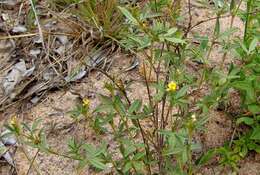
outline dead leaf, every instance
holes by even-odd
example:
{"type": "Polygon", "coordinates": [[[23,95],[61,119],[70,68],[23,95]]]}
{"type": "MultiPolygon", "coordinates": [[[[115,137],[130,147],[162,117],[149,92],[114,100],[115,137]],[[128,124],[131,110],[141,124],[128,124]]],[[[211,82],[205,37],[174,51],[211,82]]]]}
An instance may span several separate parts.
{"type": "Polygon", "coordinates": [[[24,78],[30,76],[33,72],[35,68],[34,65],[32,68],[28,69],[26,69],[26,65],[24,61],[25,60],[20,60],[20,62],[16,63],[12,68],[11,72],[3,79],[3,88],[6,95],[10,95],[10,93],[14,90],[15,86],[21,82],[24,78]]]}
{"type": "Polygon", "coordinates": [[[26,27],[21,25],[18,25],[16,26],[12,29],[13,34],[14,33],[23,33],[27,31],[26,27]]]}

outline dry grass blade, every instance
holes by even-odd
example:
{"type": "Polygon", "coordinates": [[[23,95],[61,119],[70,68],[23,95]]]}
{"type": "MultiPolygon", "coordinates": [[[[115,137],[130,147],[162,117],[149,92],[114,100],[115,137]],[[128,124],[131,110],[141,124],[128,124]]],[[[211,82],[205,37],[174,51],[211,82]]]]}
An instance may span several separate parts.
{"type": "Polygon", "coordinates": [[[37,14],[35,6],[33,0],[30,0],[31,7],[34,13],[35,18],[38,28],[39,35],[42,42],[42,45],[44,49],[46,49],[45,46],[44,42],[44,38],[41,26],[38,18],[38,14],[37,14]]]}

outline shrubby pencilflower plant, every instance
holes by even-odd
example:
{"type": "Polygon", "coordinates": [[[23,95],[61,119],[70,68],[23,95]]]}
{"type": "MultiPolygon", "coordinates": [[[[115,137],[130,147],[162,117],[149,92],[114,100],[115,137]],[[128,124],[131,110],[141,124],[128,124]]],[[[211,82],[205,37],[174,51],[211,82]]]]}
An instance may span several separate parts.
{"type": "Polygon", "coordinates": [[[177,84],[175,82],[171,81],[172,82],[168,83],[166,91],[167,90],[168,92],[172,92],[176,91],[177,87],[177,84]]]}

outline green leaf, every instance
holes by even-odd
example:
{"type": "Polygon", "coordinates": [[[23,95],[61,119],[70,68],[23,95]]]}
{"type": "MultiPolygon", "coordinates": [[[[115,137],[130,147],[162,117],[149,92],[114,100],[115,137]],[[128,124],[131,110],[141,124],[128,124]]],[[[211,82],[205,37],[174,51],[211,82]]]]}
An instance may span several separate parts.
{"type": "Polygon", "coordinates": [[[133,160],[138,160],[144,157],[146,154],[145,152],[138,152],[138,153],[134,155],[133,160]]]}
{"type": "Polygon", "coordinates": [[[127,157],[128,156],[135,151],[136,151],[136,147],[135,146],[130,140],[125,140],[123,141],[124,147],[124,156],[127,157]]]}
{"type": "Polygon", "coordinates": [[[189,87],[187,86],[182,87],[180,90],[178,90],[175,96],[176,99],[178,99],[184,96],[187,92],[189,87]]]}
{"type": "Polygon", "coordinates": [[[94,146],[90,144],[84,144],[83,147],[86,152],[89,158],[90,157],[95,157],[95,153],[96,151],[94,146]]]}
{"type": "Polygon", "coordinates": [[[110,97],[103,95],[99,95],[99,100],[104,104],[108,104],[112,105],[112,102],[110,97]]]}
{"type": "Polygon", "coordinates": [[[236,4],[235,1],[236,0],[231,0],[230,7],[230,11],[234,11],[232,10],[234,9],[236,4]]]}
{"type": "Polygon", "coordinates": [[[249,52],[245,44],[241,42],[240,41],[240,45],[244,52],[246,52],[246,54],[249,54],[249,52]]]}
{"type": "Polygon", "coordinates": [[[253,114],[257,114],[260,113],[260,105],[255,104],[252,104],[248,105],[248,107],[249,111],[253,113],[253,114]]]}
{"type": "Polygon", "coordinates": [[[118,6],[119,10],[123,13],[126,18],[131,21],[134,25],[138,25],[138,22],[136,18],[134,17],[133,16],[126,8],[118,6]]]}
{"type": "Polygon", "coordinates": [[[28,124],[24,123],[22,123],[23,128],[28,131],[31,132],[32,132],[31,129],[28,124]]]}
{"type": "Polygon", "coordinates": [[[103,170],[107,168],[107,167],[103,162],[102,164],[102,159],[95,157],[93,158],[92,158],[89,160],[90,164],[99,169],[103,170]]]}
{"type": "Polygon", "coordinates": [[[202,150],[202,145],[199,143],[193,143],[195,144],[191,144],[191,148],[192,152],[194,150],[202,150]]]}
{"type": "Polygon", "coordinates": [[[245,123],[247,125],[253,125],[254,123],[254,119],[253,119],[249,117],[243,117],[239,118],[236,122],[237,125],[238,123],[238,125],[242,123],[245,123]]]}
{"type": "Polygon", "coordinates": [[[129,115],[127,116],[128,118],[133,120],[138,119],[143,119],[149,116],[142,114],[136,114],[134,115],[129,115]]]}
{"type": "Polygon", "coordinates": [[[104,140],[101,145],[97,148],[96,148],[94,156],[98,156],[106,152],[107,144],[104,140]]]}
{"type": "Polygon", "coordinates": [[[132,163],[130,161],[126,163],[124,167],[123,172],[126,173],[132,168],[132,163]]]}
{"type": "Polygon", "coordinates": [[[234,88],[244,91],[246,91],[246,98],[247,102],[254,102],[256,99],[254,88],[253,89],[251,81],[247,80],[243,80],[245,81],[236,81],[231,84],[234,88]]]}
{"type": "Polygon", "coordinates": [[[216,20],[215,28],[214,32],[216,36],[218,36],[220,32],[220,23],[219,16],[216,20]]]}
{"type": "Polygon", "coordinates": [[[185,41],[179,38],[171,37],[166,37],[165,40],[166,40],[173,43],[178,44],[184,44],[185,42],[185,41]]]}
{"type": "Polygon", "coordinates": [[[259,154],[260,152],[260,146],[258,145],[255,145],[257,146],[253,149],[259,154]]]}
{"type": "Polygon", "coordinates": [[[144,105],[143,109],[143,113],[146,115],[148,115],[152,114],[153,110],[152,110],[151,106],[144,105]]]}
{"type": "Polygon", "coordinates": [[[224,0],[213,0],[214,3],[217,8],[222,8],[223,7],[225,3],[224,4],[224,0]]]}
{"type": "Polygon", "coordinates": [[[133,112],[138,112],[140,109],[142,104],[141,100],[135,100],[131,105],[128,110],[128,111],[131,115],[133,112]]]}
{"type": "Polygon", "coordinates": [[[49,149],[49,146],[47,142],[47,135],[46,137],[45,132],[44,134],[42,129],[41,134],[41,144],[39,146],[40,150],[47,153],[49,149]]]}
{"type": "Polygon", "coordinates": [[[135,161],[134,160],[133,165],[137,171],[142,171],[144,169],[144,165],[143,165],[142,161],[135,161]]]}
{"type": "Polygon", "coordinates": [[[121,117],[126,116],[126,110],[124,105],[122,101],[119,96],[115,96],[114,105],[114,107],[118,113],[119,113],[121,117]]]}
{"type": "Polygon", "coordinates": [[[163,154],[167,156],[169,155],[178,154],[185,154],[186,148],[185,143],[184,143],[187,138],[186,139],[185,133],[176,133],[165,131],[160,131],[160,133],[170,135],[169,140],[168,138],[169,146],[167,149],[165,149],[163,154]]]}
{"type": "Polygon", "coordinates": [[[219,38],[226,39],[227,38],[236,32],[239,31],[239,28],[231,27],[233,28],[229,28],[223,32],[221,32],[221,35],[220,33],[219,38]]]}
{"type": "Polygon", "coordinates": [[[167,33],[162,36],[167,37],[173,35],[177,30],[177,28],[170,28],[167,32],[167,33]]]}
{"type": "Polygon", "coordinates": [[[184,148],[181,155],[182,155],[182,163],[185,164],[188,160],[189,159],[188,156],[189,158],[188,151],[184,146],[184,148]]]}
{"type": "Polygon", "coordinates": [[[147,13],[145,14],[141,14],[140,16],[140,20],[143,21],[147,19],[149,19],[159,17],[164,15],[161,13],[147,13]]]}
{"type": "Polygon", "coordinates": [[[94,113],[104,112],[108,112],[109,113],[114,111],[113,108],[113,106],[111,105],[106,105],[102,104],[98,106],[97,106],[95,110],[94,109],[94,113]]]}
{"type": "Polygon", "coordinates": [[[257,45],[258,41],[257,37],[255,37],[251,42],[249,48],[249,50],[248,50],[250,54],[254,49],[255,51],[255,49],[257,45]]]}
{"type": "Polygon", "coordinates": [[[260,126],[259,126],[255,128],[254,127],[253,132],[251,136],[250,139],[256,140],[260,140],[260,126]]]}
{"type": "Polygon", "coordinates": [[[38,128],[39,125],[42,121],[43,120],[39,118],[35,120],[32,125],[32,131],[34,131],[40,128],[38,128]]]}
{"type": "Polygon", "coordinates": [[[128,38],[132,40],[137,43],[136,48],[137,46],[139,50],[143,49],[150,46],[151,44],[151,40],[147,35],[141,36],[135,36],[129,35],[128,38]]]}
{"type": "Polygon", "coordinates": [[[248,149],[246,145],[242,146],[242,147],[239,153],[239,154],[241,157],[245,157],[247,155],[248,151],[248,149]]]}
{"type": "Polygon", "coordinates": [[[196,165],[201,165],[199,166],[206,164],[212,157],[213,159],[213,155],[214,157],[216,153],[215,150],[211,149],[213,150],[210,150],[206,153],[201,156],[197,161],[196,159],[196,165]]]}
{"type": "Polygon", "coordinates": [[[88,164],[88,162],[85,158],[84,160],[80,160],[78,166],[78,168],[76,169],[81,170],[88,164]]]}
{"type": "Polygon", "coordinates": [[[163,96],[164,96],[165,90],[164,83],[162,82],[157,82],[159,83],[155,83],[151,85],[156,88],[158,91],[153,97],[153,98],[155,101],[159,101],[162,100],[163,96]]]}

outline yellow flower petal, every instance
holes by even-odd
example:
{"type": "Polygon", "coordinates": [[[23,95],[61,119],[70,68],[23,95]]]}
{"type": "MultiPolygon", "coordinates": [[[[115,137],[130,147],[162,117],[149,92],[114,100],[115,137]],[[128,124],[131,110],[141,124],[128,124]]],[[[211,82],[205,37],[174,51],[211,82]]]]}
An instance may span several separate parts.
{"type": "Polygon", "coordinates": [[[89,107],[90,101],[89,99],[83,99],[83,106],[87,107],[88,105],[89,107]]]}
{"type": "Polygon", "coordinates": [[[13,116],[10,121],[10,124],[14,126],[15,125],[17,124],[17,117],[15,116],[13,116]]]}
{"type": "Polygon", "coordinates": [[[197,119],[196,120],[196,115],[194,113],[191,117],[191,118],[194,123],[197,119]]]}
{"type": "Polygon", "coordinates": [[[176,91],[177,87],[177,84],[175,82],[171,81],[171,83],[170,81],[166,90],[168,91],[172,91],[172,92],[176,91]]]}

